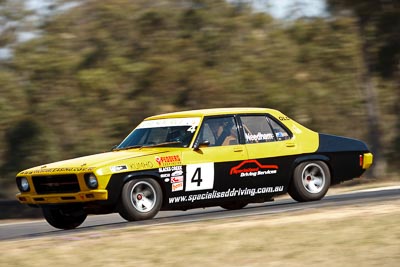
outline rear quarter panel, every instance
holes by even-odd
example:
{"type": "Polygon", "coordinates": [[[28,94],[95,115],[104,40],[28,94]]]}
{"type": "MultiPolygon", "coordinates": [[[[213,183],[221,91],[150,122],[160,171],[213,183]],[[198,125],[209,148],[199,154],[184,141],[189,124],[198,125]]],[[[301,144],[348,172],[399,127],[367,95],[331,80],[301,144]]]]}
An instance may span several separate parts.
{"type": "Polygon", "coordinates": [[[323,155],[329,158],[329,163],[331,171],[332,179],[332,184],[336,184],[353,178],[360,177],[365,171],[360,163],[360,157],[365,153],[369,152],[368,148],[364,142],[358,140],[345,137],[331,135],[325,134],[319,134],[319,141],[320,145],[316,153],[323,155]]]}

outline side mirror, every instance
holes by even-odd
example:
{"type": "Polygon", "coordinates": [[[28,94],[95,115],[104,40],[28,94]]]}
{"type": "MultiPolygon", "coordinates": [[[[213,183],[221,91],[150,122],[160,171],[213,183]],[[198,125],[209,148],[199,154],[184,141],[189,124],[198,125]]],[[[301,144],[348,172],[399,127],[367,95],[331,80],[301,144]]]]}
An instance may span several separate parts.
{"type": "Polygon", "coordinates": [[[195,151],[200,149],[202,147],[206,147],[210,145],[210,142],[207,140],[205,140],[201,142],[196,142],[194,145],[194,149],[195,151]]]}

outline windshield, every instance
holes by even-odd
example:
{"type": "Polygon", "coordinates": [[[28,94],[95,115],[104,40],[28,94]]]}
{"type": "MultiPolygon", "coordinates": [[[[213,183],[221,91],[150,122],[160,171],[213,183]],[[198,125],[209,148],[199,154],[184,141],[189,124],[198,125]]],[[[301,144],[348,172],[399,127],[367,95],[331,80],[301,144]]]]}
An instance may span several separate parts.
{"type": "Polygon", "coordinates": [[[122,141],[122,143],[115,148],[118,150],[139,147],[155,146],[176,147],[188,147],[192,140],[195,132],[200,122],[200,118],[197,117],[193,118],[177,118],[153,120],[144,121],[122,141]]]}

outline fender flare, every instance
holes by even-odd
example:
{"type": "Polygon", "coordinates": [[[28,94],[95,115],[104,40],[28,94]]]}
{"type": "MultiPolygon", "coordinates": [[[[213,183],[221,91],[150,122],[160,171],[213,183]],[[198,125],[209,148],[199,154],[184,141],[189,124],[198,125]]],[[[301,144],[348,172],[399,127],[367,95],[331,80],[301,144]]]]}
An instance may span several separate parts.
{"type": "Polygon", "coordinates": [[[316,160],[318,160],[323,161],[327,163],[331,160],[330,159],[328,156],[319,154],[312,154],[308,155],[304,155],[296,158],[293,163],[294,167],[295,167],[299,164],[305,161],[316,160]]]}
{"type": "Polygon", "coordinates": [[[113,205],[117,205],[121,194],[122,189],[125,183],[135,179],[146,178],[153,178],[157,182],[158,182],[162,190],[163,196],[163,204],[165,203],[166,195],[166,189],[165,184],[160,181],[162,181],[158,172],[153,170],[145,171],[132,172],[113,174],[110,178],[109,182],[106,188],[108,192],[108,198],[107,202],[113,205]]]}
{"type": "Polygon", "coordinates": [[[296,167],[301,163],[307,161],[322,161],[326,163],[329,169],[332,178],[333,176],[333,174],[332,169],[330,165],[330,159],[328,156],[319,154],[311,154],[307,155],[303,155],[298,157],[294,160],[290,171],[291,175],[289,185],[290,188],[293,178],[293,174],[296,167]]]}

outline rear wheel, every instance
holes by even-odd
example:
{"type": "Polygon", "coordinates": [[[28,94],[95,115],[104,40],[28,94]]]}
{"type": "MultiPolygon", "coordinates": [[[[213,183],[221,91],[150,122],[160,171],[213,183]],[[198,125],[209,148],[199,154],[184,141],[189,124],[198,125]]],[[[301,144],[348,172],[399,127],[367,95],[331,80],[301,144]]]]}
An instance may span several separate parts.
{"type": "Polygon", "coordinates": [[[306,201],[310,201],[319,200],[324,197],[328,190],[331,182],[331,177],[330,172],[328,167],[325,162],[319,161],[310,161],[301,163],[296,167],[294,171],[292,183],[289,189],[289,194],[294,200],[302,202],[306,201]]]}
{"type": "Polygon", "coordinates": [[[47,222],[52,226],[59,229],[67,230],[76,228],[84,222],[87,216],[87,215],[82,208],[73,208],[67,207],[69,208],[49,207],[43,207],[42,210],[43,215],[47,222]]]}
{"type": "Polygon", "coordinates": [[[119,214],[125,219],[129,221],[133,221],[151,219],[157,214],[161,207],[162,203],[162,191],[160,186],[154,179],[148,178],[141,178],[143,179],[132,180],[128,182],[124,185],[122,190],[121,195],[119,206],[119,214]]]}

